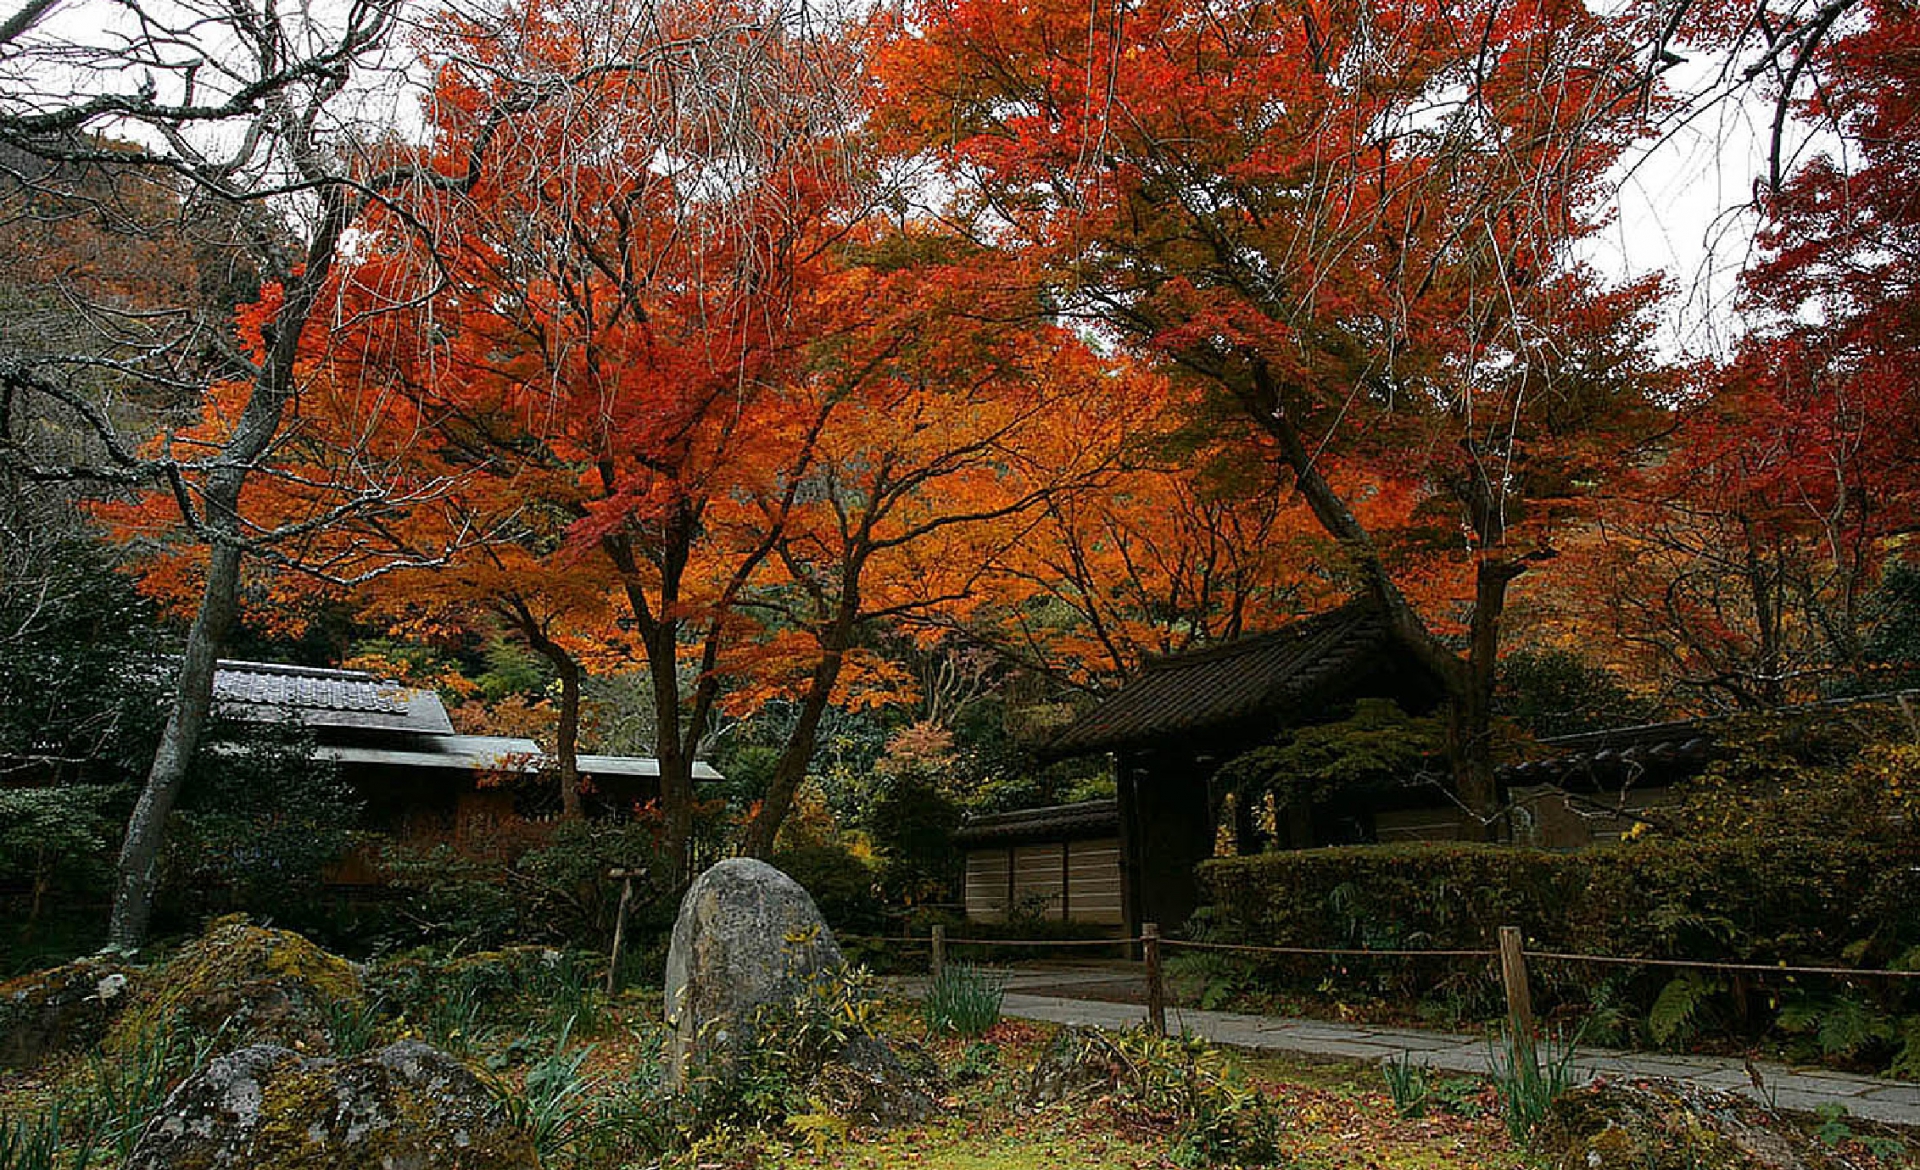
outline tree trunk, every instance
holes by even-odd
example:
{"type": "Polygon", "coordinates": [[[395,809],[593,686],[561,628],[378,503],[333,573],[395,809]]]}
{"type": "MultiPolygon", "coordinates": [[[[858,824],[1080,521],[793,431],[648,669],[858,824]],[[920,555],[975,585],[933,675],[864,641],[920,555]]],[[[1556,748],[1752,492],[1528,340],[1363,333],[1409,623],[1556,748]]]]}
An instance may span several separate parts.
{"type": "Polygon", "coordinates": [[[576,660],[547,634],[528,608],[516,601],[507,612],[531,647],[553,667],[562,685],[555,737],[555,752],[563,819],[580,819],[583,815],[581,801],[577,757],[582,672],[576,660]]]}
{"type": "MultiPolygon", "coordinates": [[[[659,769],[661,807],[666,823],[666,851],[673,863],[675,888],[684,889],[693,879],[692,831],[693,809],[692,752],[683,749],[678,651],[679,621],[674,615],[679,579],[692,537],[691,518],[683,515],[668,543],[661,566],[661,594],[658,613],[648,597],[630,537],[620,532],[603,537],[600,545],[619,574],[646,651],[656,722],[655,754],[659,769]]],[[[695,743],[700,730],[691,730],[695,743]]]]}
{"type": "Polygon", "coordinates": [[[561,680],[560,707],[556,732],[556,753],[563,818],[577,820],[583,816],[577,758],[577,748],[581,694],[581,670],[570,656],[562,654],[555,664],[561,680]]]}
{"type": "Polygon", "coordinates": [[[1492,724],[1500,625],[1508,586],[1521,570],[1511,563],[1483,558],[1476,570],[1474,607],[1469,628],[1468,658],[1459,691],[1449,696],[1447,747],[1458,798],[1462,805],[1463,838],[1471,840],[1498,840],[1503,827],[1497,816],[1500,805],[1497,777],[1492,758],[1492,724]]]}
{"type": "Polygon", "coordinates": [[[1493,841],[1500,837],[1500,824],[1497,815],[1497,780],[1487,747],[1491,721],[1488,706],[1470,693],[1448,703],[1446,744],[1450,767],[1460,805],[1459,816],[1462,840],[1493,841]]]}
{"type": "Polygon", "coordinates": [[[771,858],[779,831],[791,809],[800,784],[804,780],[816,746],[818,729],[844,662],[844,638],[836,631],[835,642],[840,644],[828,647],[815,668],[796,723],[777,763],[767,792],[743,833],[741,849],[745,855],[765,860],[771,858]]]}
{"type": "Polygon", "coordinates": [[[135,950],[145,941],[155,891],[158,861],[166,822],[181,789],[211,706],[214,675],[219,655],[235,618],[242,556],[238,546],[222,543],[212,548],[202,600],[188,635],[174,698],[147,779],[130,817],[117,865],[117,884],[108,932],[108,944],[124,950],[135,950]]]}
{"type": "MultiPolygon", "coordinates": [[[[125,950],[136,950],[146,939],[165,824],[183,784],[210,709],[216,664],[237,616],[243,557],[240,502],[249,473],[271,448],[293,395],[301,338],[355,209],[340,187],[322,186],[317,191],[322,213],[298,274],[286,288],[285,300],[263,337],[270,340],[243,410],[204,485],[199,530],[210,550],[202,598],[188,633],[172,705],[143,788],[132,812],[117,864],[116,886],[108,932],[109,944],[125,950]]],[[[187,489],[175,483],[184,513],[190,506],[187,489]]]]}
{"type": "Polygon", "coordinates": [[[666,819],[668,853],[675,865],[676,889],[690,884],[694,876],[692,843],[693,807],[692,760],[682,749],[676,624],[662,622],[644,636],[657,720],[656,753],[659,769],[662,810],[666,819]]]}
{"type": "MultiPolygon", "coordinates": [[[[1401,645],[1414,655],[1438,682],[1448,705],[1448,751],[1456,798],[1462,803],[1464,830],[1469,839],[1488,839],[1496,834],[1497,784],[1491,757],[1492,698],[1500,622],[1507,586],[1522,570],[1515,562],[1483,559],[1476,573],[1476,596],[1468,655],[1465,660],[1432,635],[1391,577],[1372,536],[1315,465],[1312,452],[1286,413],[1284,400],[1268,369],[1256,360],[1252,367],[1256,398],[1248,405],[1252,414],[1279,443],[1282,459],[1294,474],[1296,487],[1323,529],[1337,540],[1360,572],[1362,582],[1401,645]]],[[[1493,523],[1484,504],[1475,510],[1478,525],[1493,523]]],[[[1494,543],[1482,533],[1484,548],[1494,543]]]]}

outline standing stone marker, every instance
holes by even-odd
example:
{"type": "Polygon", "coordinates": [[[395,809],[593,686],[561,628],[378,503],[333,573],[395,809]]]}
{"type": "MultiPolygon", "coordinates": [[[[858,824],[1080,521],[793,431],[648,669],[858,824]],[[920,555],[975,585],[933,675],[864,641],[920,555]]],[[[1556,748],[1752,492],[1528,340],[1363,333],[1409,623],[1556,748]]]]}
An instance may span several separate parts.
{"type": "Polygon", "coordinates": [[[798,883],[774,867],[752,858],[735,858],[720,862],[698,877],[685,895],[673,930],[665,977],[666,1020],[670,1033],[666,1080],[669,1089],[685,1088],[688,1072],[702,1044],[725,1045],[730,1021],[743,1021],[758,1005],[783,997],[815,974],[845,966],[841,952],[813,900],[798,883]]]}

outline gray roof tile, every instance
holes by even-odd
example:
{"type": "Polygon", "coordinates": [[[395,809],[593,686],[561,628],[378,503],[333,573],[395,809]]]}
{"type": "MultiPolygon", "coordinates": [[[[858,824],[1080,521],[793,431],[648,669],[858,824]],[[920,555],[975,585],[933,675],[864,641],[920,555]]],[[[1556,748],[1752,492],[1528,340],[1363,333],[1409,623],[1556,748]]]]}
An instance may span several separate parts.
{"type": "Polygon", "coordinates": [[[1048,755],[1063,756],[1141,746],[1166,737],[1231,726],[1257,717],[1283,713],[1335,683],[1341,671],[1357,659],[1387,644],[1390,636],[1384,619],[1368,603],[1350,602],[1337,609],[1302,620],[1275,631],[1199,651],[1153,660],[1131,681],[1064,730],[1048,747],[1048,755]]]}
{"type": "Polygon", "coordinates": [[[214,700],[221,713],[246,720],[268,722],[292,717],[309,726],[353,727],[451,735],[453,728],[443,704],[432,690],[407,686],[368,672],[229,660],[222,660],[215,673],[214,700]]]}

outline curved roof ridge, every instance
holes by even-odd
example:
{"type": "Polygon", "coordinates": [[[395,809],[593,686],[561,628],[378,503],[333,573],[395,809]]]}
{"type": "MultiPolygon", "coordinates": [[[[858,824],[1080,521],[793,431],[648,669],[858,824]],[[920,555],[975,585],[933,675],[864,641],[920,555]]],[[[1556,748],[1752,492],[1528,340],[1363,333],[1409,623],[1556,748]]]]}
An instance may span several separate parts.
{"type": "Polygon", "coordinates": [[[1321,690],[1329,677],[1343,670],[1359,656],[1386,646],[1392,634],[1376,608],[1363,597],[1270,631],[1195,652],[1161,658],[1061,732],[1048,747],[1048,754],[1059,756],[1138,745],[1160,737],[1232,725],[1269,712],[1276,714],[1321,690]]]}

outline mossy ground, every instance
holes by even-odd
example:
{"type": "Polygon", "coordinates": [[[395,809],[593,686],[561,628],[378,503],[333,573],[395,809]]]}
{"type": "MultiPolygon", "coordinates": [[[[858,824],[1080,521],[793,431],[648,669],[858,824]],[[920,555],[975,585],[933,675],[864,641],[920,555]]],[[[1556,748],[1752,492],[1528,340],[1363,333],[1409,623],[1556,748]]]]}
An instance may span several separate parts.
{"type": "MultiPolygon", "coordinates": [[[[985,1037],[997,1054],[990,1074],[951,1085],[944,1116],[927,1125],[872,1133],[852,1129],[809,1137],[765,1132],[737,1133],[666,1161],[675,1170],[800,1170],[888,1170],[895,1167],[953,1170],[1048,1170],[1055,1167],[1107,1167],[1152,1170],[1175,1167],[1166,1130],[1132,1120],[1111,1102],[1071,1103],[1029,1111],[1022,1100],[1026,1073],[1057,1030],[1056,1026],[1004,1020],[985,1037]]],[[[1240,1060],[1252,1081],[1276,1101],[1287,1123],[1282,1164],[1302,1170],[1433,1170],[1443,1167],[1521,1168],[1527,1164],[1494,1113],[1490,1087],[1474,1081],[1460,1113],[1437,1110],[1424,1120],[1398,1118],[1377,1069],[1258,1056],[1240,1060]]],[[[617,1069],[646,1055],[628,1046],[646,1038],[619,1027],[602,1038],[590,1068],[617,1069]]],[[[923,1040],[919,1019],[906,1005],[890,1005],[884,1031],[923,1040]]],[[[927,1046],[946,1069],[961,1064],[969,1044],[953,1038],[931,1038],[927,1046]]],[[[637,996],[623,1002],[618,1017],[638,1007],[646,1020],[658,997],[637,996]]]]}
{"type": "MultiPolygon", "coordinates": [[[[1104,1100],[1029,1109],[1023,1099],[1027,1071],[1056,1031],[1053,1026],[1004,1020],[986,1036],[987,1050],[955,1038],[929,1037],[911,1005],[890,1002],[880,1016],[882,1033],[924,1042],[951,1078],[941,1116],[922,1126],[870,1133],[823,1118],[723,1132],[663,1156],[642,1141],[584,1142],[550,1150],[546,1166],[571,1170],[801,1170],[875,1170],[902,1167],[948,1170],[1044,1170],[1093,1166],[1151,1170],[1174,1166],[1171,1132],[1104,1100]],[[971,1067],[976,1075],[952,1076],[954,1070],[971,1067]]],[[[1492,1086],[1466,1078],[1446,1082],[1445,1098],[1420,1119],[1398,1117],[1377,1068],[1248,1054],[1238,1058],[1249,1080],[1273,1101],[1284,1123],[1280,1162],[1292,1170],[1437,1170],[1443,1166],[1517,1170],[1533,1165],[1504,1129],[1492,1086]]],[[[386,1005],[361,1042],[369,1047],[412,1036],[446,1048],[509,1094],[523,1091],[527,1077],[564,1034],[567,1053],[584,1053],[577,1072],[585,1115],[615,1118],[643,1098],[664,1039],[659,992],[638,989],[594,1005],[592,1016],[571,1029],[555,1022],[553,999],[544,988],[490,1000],[483,1015],[461,1017],[457,1034],[420,1004],[386,1005]]],[[[51,1096],[83,1086],[90,1071],[86,1058],[77,1056],[46,1066],[0,1077],[0,1117],[37,1112],[51,1096]]],[[[1908,1163],[1849,1151],[1849,1163],[1863,1170],[1883,1170],[1908,1163]]],[[[98,1170],[118,1163],[102,1156],[81,1170],[98,1170]]]]}

